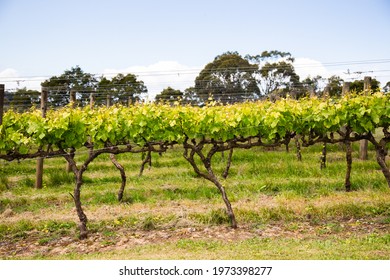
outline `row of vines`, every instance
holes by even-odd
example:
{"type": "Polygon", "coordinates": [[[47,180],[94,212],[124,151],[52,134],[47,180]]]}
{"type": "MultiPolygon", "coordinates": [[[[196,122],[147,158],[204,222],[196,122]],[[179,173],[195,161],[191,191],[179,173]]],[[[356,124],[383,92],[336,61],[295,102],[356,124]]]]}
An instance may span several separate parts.
{"type": "Polygon", "coordinates": [[[328,144],[341,143],[346,146],[346,189],[350,190],[351,152],[351,143],[365,139],[372,143],[376,151],[376,159],[390,188],[390,172],[386,162],[387,151],[390,140],[390,96],[382,93],[376,93],[369,95],[348,95],[338,99],[326,99],[310,98],[298,100],[284,99],[275,102],[263,101],[221,106],[212,102],[205,107],[175,106],[160,104],[140,104],[129,107],[116,106],[110,107],[85,108],[69,106],[58,110],[49,110],[44,119],[38,109],[22,113],[11,111],[5,113],[0,130],[0,158],[8,161],[35,158],[65,157],[75,177],[73,197],[79,220],[80,239],[88,236],[87,217],[83,210],[81,199],[81,188],[83,181],[83,174],[94,159],[103,154],[111,154],[113,162],[118,164],[113,155],[123,153],[144,153],[148,155],[144,162],[150,161],[150,152],[165,153],[170,145],[179,145],[183,146],[183,155],[198,175],[213,183],[219,190],[225,204],[232,228],[236,228],[237,224],[230,201],[220,178],[215,172],[212,163],[213,156],[224,151],[229,151],[229,158],[223,177],[228,176],[233,150],[238,148],[247,149],[257,146],[270,147],[287,146],[293,138],[298,148],[320,143],[328,144]],[[76,152],[88,149],[88,157],[83,163],[77,163],[75,159],[76,152]]]}

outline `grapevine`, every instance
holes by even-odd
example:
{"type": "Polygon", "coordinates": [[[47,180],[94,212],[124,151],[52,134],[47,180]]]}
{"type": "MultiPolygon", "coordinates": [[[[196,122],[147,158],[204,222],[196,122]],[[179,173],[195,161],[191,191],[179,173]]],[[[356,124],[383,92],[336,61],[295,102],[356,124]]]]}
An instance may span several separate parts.
{"type": "MultiPolygon", "coordinates": [[[[68,162],[76,178],[73,196],[80,222],[80,238],[87,237],[87,218],[83,211],[80,199],[82,176],[91,162],[101,154],[140,153],[148,153],[142,167],[149,161],[151,152],[165,152],[169,145],[182,145],[184,149],[183,155],[197,174],[213,183],[218,188],[225,203],[232,227],[237,227],[233,210],[223,185],[211,166],[212,158],[217,152],[229,151],[229,158],[223,177],[226,178],[234,148],[248,149],[255,146],[274,147],[284,145],[288,146],[291,139],[295,138],[297,148],[318,143],[328,144],[343,143],[347,146],[347,159],[346,189],[350,191],[351,143],[363,139],[369,140],[375,146],[376,158],[390,188],[390,172],[385,160],[390,139],[390,96],[382,93],[375,93],[371,95],[350,95],[337,99],[328,99],[308,98],[299,100],[283,99],[273,102],[268,101],[250,102],[224,106],[213,103],[203,107],[179,106],[172,106],[161,104],[140,104],[129,107],[120,106],[91,108],[67,107],[57,110],[49,110],[45,118],[36,110],[20,113],[9,111],[5,113],[0,130],[0,158],[9,161],[29,158],[63,156],[68,162]],[[89,156],[79,167],[74,160],[74,154],[81,148],[89,149],[89,156]],[[378,128],[382,131],[381,135],[376,134],[378,128]]],[[[118,198],[124,193],[121,188],[118,198]]]]}

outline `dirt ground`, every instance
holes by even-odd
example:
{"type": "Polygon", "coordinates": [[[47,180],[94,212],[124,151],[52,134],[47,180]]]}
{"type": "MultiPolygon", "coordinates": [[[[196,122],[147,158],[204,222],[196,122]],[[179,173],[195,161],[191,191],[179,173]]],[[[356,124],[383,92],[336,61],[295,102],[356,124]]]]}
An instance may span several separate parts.
{"type": "Polygon", "coordinates": [[[345,238],[377,233],[382,234],[390,233],[390,223],[381,223],[376,219],[346,220],[328,223],[314,224],[307,222],[291,223],[287,224],[275,223],[264,225],[258,228],[248,225],[240,225],[238,229],[232,229],[225,225],[221,226],[192,226],[186,221],[178,221],[184,226],[180,227],[162,229],[142,230],[119,227],[109,229],[105,232],[91,232],[86,240],[79,240],[76,235],[57,236],[48,234],[43,239],[42,232],[35,230],[28,232],[21,239],[7,236],[0,240],[0,259],[17,258],[29,259],[39,256],[53,258],[60,258],[70,254],[87,254],[119,250],[131,249],[137,246],[152,244],[174,243],[182,239],[227,242],[236,242],[257,237],[261,238],[324,239],[331,237],[345,238]]]}

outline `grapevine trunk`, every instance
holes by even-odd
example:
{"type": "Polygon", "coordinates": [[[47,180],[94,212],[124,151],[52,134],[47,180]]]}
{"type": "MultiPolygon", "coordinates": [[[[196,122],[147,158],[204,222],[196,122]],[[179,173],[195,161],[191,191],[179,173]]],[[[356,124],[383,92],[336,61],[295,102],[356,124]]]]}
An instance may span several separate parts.
{"type": "Polygon", "coordinates": [[[376,157],[377,161],[381,168],[383,174],[386,179],[388,185],[390,188],[390,171],[386,163],[386,162],[385,158],[387,153],[384,147],[377,147],[376,150],[376,157]]]}
{"type": "Polygon", "coordinates": [[[352,148],[350,140],[345,142],[346,148],[346,154],[347,168],[345,182],[345,187],[347,192],[351,191],[351,185],[350,178],[352,166],[352,148]]]}
{"type": "Polygon", "coordinates": [[[110,158],[115,167],[120,171],[121,179],[121,186],[118,192],[118,197],[117,195],[118,201],[122,201],[123,197],[124,190],[126,185],[126,176],[124,168],[116,159],[115,155],[114,154],[110,154],[110,158]]]}
{"type": "Polygon", "coordinates": [[[79,225],[80,236],[78,238],[83,239],[87,238],[88,234],[87,225],[88,220],[82,208],[81,199],[80,200],[82,181],[82,172],[78,171],[76,175],[76,182],[74,190],[73,198],[74,200],[77,213],[80,222],[79,225]]]}

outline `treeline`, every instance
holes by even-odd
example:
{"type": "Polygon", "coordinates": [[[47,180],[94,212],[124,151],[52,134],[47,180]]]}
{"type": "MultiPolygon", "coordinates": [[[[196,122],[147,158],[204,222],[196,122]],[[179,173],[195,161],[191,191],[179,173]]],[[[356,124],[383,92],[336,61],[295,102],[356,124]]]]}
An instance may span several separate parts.
{"type": "MultiPolygon", "coordinates": [[[[93,75],[85,72],[78,66],[69,69],[59,76],[53,76],[41,83],[41,86],[47,90],[48,94],[48,98],[47,102],[49,107],[62,107],[70,103],[71,99],[83,107],[92,101],[97,105],[117,103],[125,104],[134,103],[142,100],[147,92],[147,88],[142,81],[138,80],[134,74],[119,74],[110,79],[103,76],[97,78],[93,75]]],[[[33,106],[39,107],[42,92],[23,88],[13,92],[5,91],[5,109],[12,108],[18,111],[22,111],[33,106]]]]}
{"type": "MultiPolygon", "coordinates": [[[[320,76],[300,78],[297,74],[293,65],[294,58],[289,52],[273,51],[263,51],[260,55],[250,55],[242,56],[237,52],[227,52],[217,56],[214,60],[206,65],[195,78],[194,85],[182,91],[169,86],[155,97],[156,102],[176,102],[201,106],[209,100],[216,100],[223,104],[228,104],[250,100],[269,99],[274,100],[288,95],[293,98],[298,99],[304,96],[325,96],[336,97],[341,96],[344,80],[338,76],[326,78],[320,76]]],[[[80,105],[84,106],[92,102],[98,105],[110,105],[116,103],[129,105],[146,99],[148,90],[143,81],[134,74],[118,74],[110,79],[104,76],[97,76],[83,71],[80,66],[76,66],[58,76],[54,76],[44,81],[41,85],[48,90],[48,102],[50,107],[62,107],[70,102],[72,98],[80,105]]],[[[12,92],[5,92],[5,103],[6,109],[10,107],[22,111],[33,106],[39,106],[41,92],[22,88],[12,92]]],[[[358,92],[363,91],[364,80],[357,80],[349,83],[349,90],[358,92]]],[[[372,79],[370,88],[374,91],[380,90],[380,84],[376,79],[372,79]]],[[[382,89],[386,92],[390,91],[390,81],[382,89]]]]}

